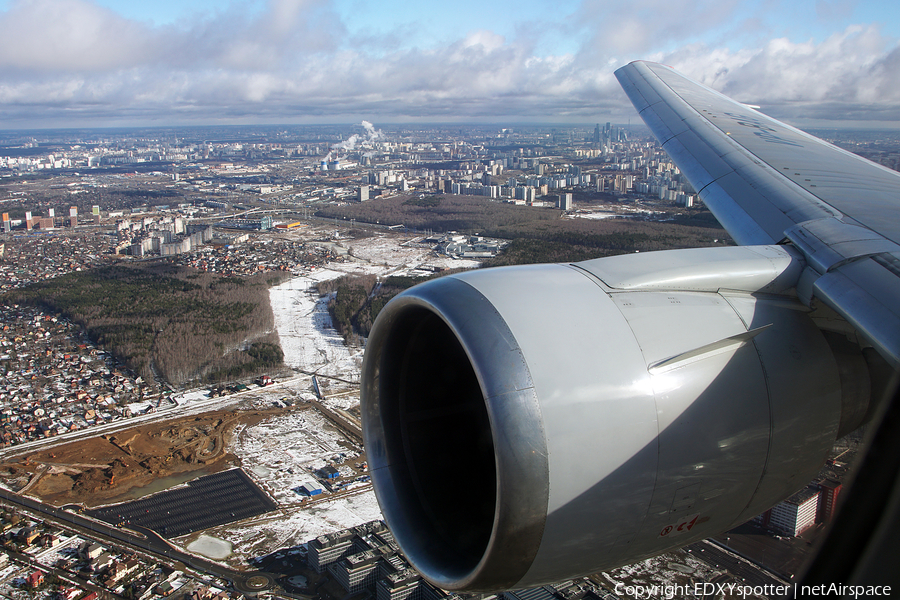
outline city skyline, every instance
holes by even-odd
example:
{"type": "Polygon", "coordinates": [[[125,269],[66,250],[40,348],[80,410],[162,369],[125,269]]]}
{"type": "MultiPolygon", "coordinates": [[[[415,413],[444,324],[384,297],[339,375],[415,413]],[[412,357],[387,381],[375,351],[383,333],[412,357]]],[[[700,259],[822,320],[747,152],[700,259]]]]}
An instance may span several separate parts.
{"type": "Polygon", "coordinates": [[[592,0],[561,0],[550,9],[535,2],[457,2],[450,6],[389,1],[374,5],[356,0],[268,0],[222,3],[199,0],[189,2],[129,3],[118,0],[0,0],[0,115],[4,129],[232,124],[377,122],[482,122],[582,124],[596,122],[625,122],[636,117],[611,72],[634,59],[646,59],[666,63],[715,89],[801,127],[900,127],[900,6],[888,1],[708,2],[642,0],[621,5],[592,0]]]}

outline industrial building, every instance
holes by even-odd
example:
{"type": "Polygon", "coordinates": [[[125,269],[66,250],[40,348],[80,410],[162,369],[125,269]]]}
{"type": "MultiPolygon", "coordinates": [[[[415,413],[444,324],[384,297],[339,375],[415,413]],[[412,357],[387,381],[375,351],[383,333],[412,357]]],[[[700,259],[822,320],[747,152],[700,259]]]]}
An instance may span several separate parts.
{"type": "Polygon", "coordinates": [[[318,537],[307,544],[309,565],[319,573],[327,570],[342,587],[350,594],[367,591],[378,600],[437,600],[445,597],[446,593],[426,582],[416,570],[410,566],[402,555],[392,535],[383,522],[374,521],[350,529],[318,537]]]}
{"type": "Polygon", "coordinates": [[[819,490],[811,488],[805,488],[780,503],[761,516],[762,525],[791,536],[796,536],[815,524],[818,510],[819,490]]]}
{"type": "Polygon", "coordinates": [[[497,255],[500,251],[501,247],[499,242],[486,240],[480,236],[446,235],[438,244],[436,249],[439,253],[464,258],[490,258],[497,255]]]}
{"type": "Polygon", "coordinates": [[[320,495],[322,494],[322,486],[316,482],[310,481],[306,481],[301,484],[294,489],[294,491],[305,496],[310,497],[320,495]]]}
{"type": "Polygon", "coordinates": [[[420,589],[426,587],[419,584],[424,583],[421,574],[414,569],[410,568],[405,570],[393,573],[377,582],[376,587],[376,600],[426,600],[420,589]]]}
{"type": "Polygon", "coordinates": [[[318,475],[324,479],[328,480],[337,478],[340,476],[340,472],[331,465],[327,465],[318,470],[318,475]]]}
{"type": "Polygon", "coordinates": [[[271,216],[264,216],[259,219],[248,219],[234,218],[221,221],[218,225],[219,227],[233,229],[256,230],[265,231],[273,228],[273,220],[271,216]]]}
{"type": "Polygon", "coordinates": [[[833,517],[836,507],[837,498],[842,488],[842,484],[834,479],[828,478],[818,483],[820,494],[816,520],[818,522],[827,522],[833,517]]]}
{"type": "Polygon", "coordinates": [[[396,545],[383,545],[383,546],[345,557],[329,567],[329,571],[348,593],[354,593],[364,590],[373,590],[377,581],[404,567],[405,563],[397,553],[396,545]]]}
{"type": "Polygon", "coordinates": [[[373,521],[345,530],[320,536],[308,543],[308,561],[311,567],[319,573],[324,572],[328,566],[339,561],[345,557],[386,545],[394,544],[394,538],[383,522],[379,521],[373,521]]]}

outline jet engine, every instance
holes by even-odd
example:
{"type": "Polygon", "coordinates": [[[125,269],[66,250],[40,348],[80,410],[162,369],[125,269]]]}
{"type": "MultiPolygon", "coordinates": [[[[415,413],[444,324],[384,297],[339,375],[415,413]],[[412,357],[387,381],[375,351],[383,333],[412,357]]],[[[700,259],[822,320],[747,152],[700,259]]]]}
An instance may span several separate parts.
{"type": "Polygon", "coordinates": [[[409,561],[432,583],[447,590],[487,591],[534,586],[617,567],[722,532],[749,519],[803,488],[817,473],[837,436],[858,426],[869,394],[865,364],[838,358],[793,291],[805,265],[801,254],[783,246],[745,246],[626,255],[577,263],[482,269],[433,280],[400,293],[379,314],[368,341],[363,369],[362,412],[365,441],[374,488],[387,523],[409,561]]]}

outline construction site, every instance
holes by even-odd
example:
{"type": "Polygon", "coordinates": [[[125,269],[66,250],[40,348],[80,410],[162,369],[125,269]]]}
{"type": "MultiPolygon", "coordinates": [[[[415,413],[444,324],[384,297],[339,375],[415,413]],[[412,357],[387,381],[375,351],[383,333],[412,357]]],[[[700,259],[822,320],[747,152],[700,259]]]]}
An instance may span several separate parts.
{"type": "Polygon", "coordinates": [[[252,424],[285,409],[272,409],[268,411],[220,411],[136,427],[119,432],[80,440],[10,459],[0,464],[0,476],[14,489],[55,505],[78,504],[88,508],[134,498],[133,492],[162,479],[170,479],[175,476],[186,480],[225,469],[235,464],[237,458],[225,450],[237,423],[252,424]]]}

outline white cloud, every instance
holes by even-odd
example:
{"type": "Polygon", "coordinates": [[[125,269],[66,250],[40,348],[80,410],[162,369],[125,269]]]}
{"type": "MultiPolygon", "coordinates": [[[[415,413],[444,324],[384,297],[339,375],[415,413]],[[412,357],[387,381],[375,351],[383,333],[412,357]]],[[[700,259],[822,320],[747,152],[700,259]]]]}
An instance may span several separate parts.
{"type": "Polygon", "coordinates": [[[144,25],[123,19],[111,11],[83,0],[28,0],[16,2],[0,18],[0,68],[18,71],[56,72],[70,70],[95,72],[142,63],[153,54],[153,33],[144,25]]]}
{"type": "Polygon", "coordinates": [[[844,111],[853,111],[855,119],[863,116],[862,111],[871,110],[873,118],[883,118],[884,110],[900,112],[900,71],[897,67],[900,54],[896,41],[882,36],[876,26],[861,27],[853,25],[817,44],[811,41],[793,42],[784,38],[773,39],[760,49],[735,52],[711,50],[702,46],[685,47],[664,57],[663,61],[686,74],[739,100],[771,108],[770,115],[784,117],[841,118],[844,111]]]}
{"type": "Polygon", "coordinates": [[[773,107],[783,115],[814,114],[819,118],[892,114],[900,103],[900,51],[896,42],[874,26],[849,25],[820,42],[774,37],[744,48],[701,40],[699,33],[712,31],[720,38],[754,20],[752,14],[736,19],[731,1],[639,0],[625,5],[589,0],[571,18],[547,23],[546,29],[578,41],[580,51],[555,54],[543,49],[531,24],[511,40],[488,29],[473,29],[449,44],[391,50],[394,32],[369,32],[364,40],[351,38],[328,0],[272,0],[248,17],[240,4],[176,25],[158,26],[126,19],[87,0],[18,0],[0,15],[0,115],[9,125],[38,123],[43,118],[72,119],[71,126],[110,119],[167,122],[340,120],[368,115],[377,120],[499,118],[590,122],[605,114],[625,118],[634,115],[611,72],[626,61],[639,58],[662,61],[740,100],[773,107]],[[685,30],[698,33],[690,40],[683,39],[685,30]]]}

